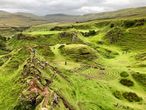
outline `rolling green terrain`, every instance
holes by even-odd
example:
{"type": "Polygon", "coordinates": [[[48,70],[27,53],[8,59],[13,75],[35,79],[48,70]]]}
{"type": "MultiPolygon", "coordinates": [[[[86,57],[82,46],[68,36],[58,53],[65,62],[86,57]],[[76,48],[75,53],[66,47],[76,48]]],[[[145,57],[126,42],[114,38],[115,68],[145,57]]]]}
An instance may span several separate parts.
{"type": "Polygon", "coordinates": [[[11,30],[1,31],[0,40],[0,110],[146,110],[146,37],[146,17],[133,17],[111,19],[96,20],[80,23],[53,23],[34,26],[26,29],[23,32],[18,30],[11,30]]]}

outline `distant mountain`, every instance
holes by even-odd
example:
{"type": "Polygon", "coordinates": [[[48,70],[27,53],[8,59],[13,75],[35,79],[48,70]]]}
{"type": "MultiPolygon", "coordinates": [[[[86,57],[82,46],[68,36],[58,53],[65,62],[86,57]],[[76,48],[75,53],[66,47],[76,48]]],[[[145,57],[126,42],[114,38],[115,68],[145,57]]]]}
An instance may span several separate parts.
{"type": "Polygon", "coordinates": [[[82,15],[75,15],[57,14],[49,14],[45,16],[40,16],[30,13],[19,12],[17,13],[11,13],[3,11],[0,11],[0,26],[28,26],[40,24],[44,23],[55,22],[81,22],[90,20],[99,19],[112,19],[119,18],[136,17],[146,17],[146,7],[140,7],[138,8],[134,8],[124,9],[116,11],[109,12],[97,13],[82,15]]]}
{"type": "Polygon", "coordinates": [[[40,24],[48,22],[47,21],[40,17],[36,15],[34,15],[30,13],[11,13],[4,11],[0,11],[0,27],[7,27],[12,26],[10,27],[17,26],[24,26],[22,27],[27,26],[35,25],[40,24]]]}
{"type": "Polygon", "coordinates": [[[81,15],[76,16],[78,15],[73,15],[59,14],[48,14],[50,15],[46,15],[45,18],[47,20],[50,22],[73,22],[77,21],[80,16],[81,15]]]}
{"type": "Polygon", "coordinates": [[[45,18],[43,16],[39,16],[31,13],[19,12],[13,14],[18,15],[20,15],[25,17],[29,17],[29,18],[41,20],[45,18]]]}
{"type": "Polygon", "coordinates": [[[46,15],[45,18],[50,22],[77,22],[77,21],[79,22],[91,20],[98,19],[109,19],[120,18],[135,17],[146,17],[146,7],[140,7],[136,8],[132,8],[124,9],[116,11],[109,12],[97,13],[82,15],[74,16],[76,15],[68,15],[62,14],[46,15]]]}
{"type": "Polygon", "coordinates": [[[120,18],[135,17],[146,17],[146,7],[140,7],[138,8],[132,8],[124,9],[116,11],[109,12],[97,13],[82,15],[72,15],[58,14],[54,14],[50,15],[50,14],[45,16],[45,19],[50,22],[79,22],[91,20],[98,19],[107,19],[120,18]]]}
{"type": "Polygon", "coordinates": [[[7,16],[11,14],[11,13],[5,11],[1,11],[0,9],[0,17],[7,16]]]}
{"type": "Polygon", "coordinates": [[[136,8],[132,8],[124,9],[116,11],[109,12],[97,13],[90,14],[84,15],[85,18],[94,19],[103,19],[116,18],[120,18],[135,17],[146,17],[146,7],[140,7],[136,8]]]}
{"type": "Polygon", "coordinates": [[[45,17],[49,17],[54,16],[59,17],[57,16],[61,17],[62,15],[62,17],[66,16],[66,17],[70,16],[70,17],[74,15],[61,14],[62,13],[58,14],[51,14],[45,15],[45,17]]]}

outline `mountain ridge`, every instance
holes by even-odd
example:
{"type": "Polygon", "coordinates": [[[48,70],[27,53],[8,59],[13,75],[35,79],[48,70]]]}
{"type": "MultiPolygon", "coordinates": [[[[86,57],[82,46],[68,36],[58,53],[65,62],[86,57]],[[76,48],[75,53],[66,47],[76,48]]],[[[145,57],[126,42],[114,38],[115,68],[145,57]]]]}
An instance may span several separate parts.
{"type": "Polygon", "coordinates": [[[118,18],[135,17],[145,17],[146,7],[140,7],[136,8],[131,8],[123,9],[115,11],[106,12],[98,13],[94,13],[82,15],[71,15],[59,13],[57,14],[49,14],[42,16],[31,13],[20,12],[12,13],[6,11],[0,10],[0,23],[3,24],[10,25],[19,26],[23,24],[24,26],[29,25],[34,25],[41,24],[45,22],[45,23],[54,22],[82,22],[91,20],[100,19],[114,19],[118,18]],[[18,19],[20,23],[15,23],[10,19],[13,18],[13,20],[18,19]],[[21,21],[25,22],[21,24],[21,21]],[[10,20],[11,22],[11,23],[9,22],[10,20]],[[7,20],[8,22],[5,21],[7,20]]]}

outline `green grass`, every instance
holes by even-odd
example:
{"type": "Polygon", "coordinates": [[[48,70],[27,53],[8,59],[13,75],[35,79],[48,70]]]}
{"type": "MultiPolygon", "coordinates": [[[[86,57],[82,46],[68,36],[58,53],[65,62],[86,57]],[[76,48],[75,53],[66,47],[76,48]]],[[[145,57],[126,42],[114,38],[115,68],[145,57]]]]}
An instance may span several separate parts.
{"type": "Polygon", "coordinates": [[[35,31],[31,32],[25,32],[24,34],[37,35],[45,35],[52,34],[61,33],[61,31],[35,31]]]}
{"type": "MultiPolygon", "coordinates": [[[[57,68],[62,74],[57,74],[53,82],[49,87],[65,98],[72,107],[76,110],[146,110],[145,80],[146,70],[144,64],[146,64],[145,55],[146,40],[145,31],[145,25],[141,26],[137,26],[127,27],[123,26],[124,19],[120,20],[107,20],[95,21],[83,23],[72,24],[68,23],[64,24],[49,24],[32,27],[24,32],[22,33],[25,35],[23,39],[18,39],[16,36],[11,38],[10,40],[6,41],[6,47],[12,51],[5,51],[1,49],[0,54],[0,110],[13,110],[13,107],[17,105],[19,102],[18,98],[27,85],[24,83],[19,83],[22,81],[18,78],[22,77],[23,66],[27,63],[27,59],[30,58],[30,48],[36,49],[36,57],[38,60],[47,62],[55,68],[57,68]],[[123,31],[119,38],[115,40],[115,42],[111,43],[106,39],[110,39],[114,36],[116,38],[118,33],[116,33],[114,29],[115,28],[111,29],[111,23],[112,23],[123,31]],[[86,37],[81,34],[81,32],[88,32],[93,29],[99,33],[97,34],[86,37]],[[56,26],[60,26],[63,31],[49,31],[56,26]],[[112,30],[113,34],[106,35],[111,31],[112,30]],[[29,37],[33,38],[35,39],[29,39],[29,37]],[[140,74],[136,74],[137,71],[140,74]]],[[[38,66],[36,66],[41,72],[43,78],[50,78],[54,72],[51,68],[47,67],[48,68],[43,69],[38,66]]],[[[53,110],[64,110],[66,109],[62,101],[60,101],[58,106],[53,110]]]]}

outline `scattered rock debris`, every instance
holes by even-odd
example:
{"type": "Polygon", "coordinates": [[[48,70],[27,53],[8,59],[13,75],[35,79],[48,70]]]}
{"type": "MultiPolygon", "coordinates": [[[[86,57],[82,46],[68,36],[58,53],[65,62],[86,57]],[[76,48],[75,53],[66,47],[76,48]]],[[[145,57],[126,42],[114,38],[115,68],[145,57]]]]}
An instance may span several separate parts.
{"type": "MultiPolygon", "coordinates": [[[[14,107],[14,110],[52,110],[57,106],[59,106],[59,102],[62,101],[65,107],[69,110],[74,110],[74,108],[62,95],[55,91],[50,88],[50,86],[57,74],[58,75],[59,75],[68,81],[61,73],[58,69],[50,65],[49,64],[48,62],[40,61],[39,59],[35,58],[35,52],[32,52],[31,58],[28,59],[26,64],[24,66],[22,74],[21,83],[25,84],[25,86],[20,95],[18,100],[18,104],[14,107]],[[41,71],[39,70],[49,68],[55,73],[50,77],[52,78],[44,78],[41,71]]],[[[33,50],[32,48],[31,50],[33,50]]]]}

